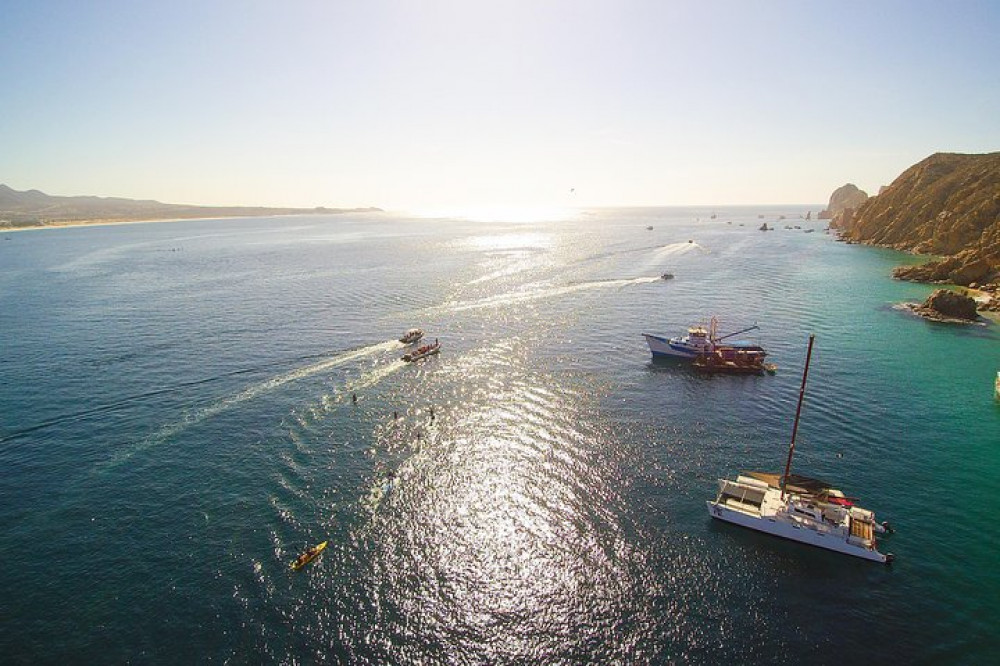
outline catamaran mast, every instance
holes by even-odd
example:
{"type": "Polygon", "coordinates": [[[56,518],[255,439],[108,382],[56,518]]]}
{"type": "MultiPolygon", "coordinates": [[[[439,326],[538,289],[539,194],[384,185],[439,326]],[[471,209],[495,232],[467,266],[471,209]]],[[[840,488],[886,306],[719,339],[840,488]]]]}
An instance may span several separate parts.
{"type": "Polygon", "coordinates": [[[807,377],[815,335],[810,334],[807,354],[798,401],[789,450],[785,470],[781,482],[781,499],[784,499],[786,485],[790,473],[790,469],[795,446],[796,437],[803,400],[807,377]]]}

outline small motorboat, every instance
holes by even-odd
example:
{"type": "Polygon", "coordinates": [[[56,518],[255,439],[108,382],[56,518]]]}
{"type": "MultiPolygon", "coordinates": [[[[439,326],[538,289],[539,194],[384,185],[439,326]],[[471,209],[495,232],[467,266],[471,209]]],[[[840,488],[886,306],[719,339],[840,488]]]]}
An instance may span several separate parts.
{"type": "Polygon", "coordinates": [[[304,553],[298,557],[295,561],[291,563],[290,568],[294,571],[298,571],[314,560],[328,546],[328,541],[325,541],[309,549],[304,553]]]}
{"type": "Polygon", "coordinates": [[[662,280],[669,280],[674,278],[674,275],[671,273],[664,273],[660,276],[662,280]]]}
{"type": "Polygon", "coordinates": [[[433,344],[425,345],[420,347],[414,351],[403,355],[402,360],[406,362],[414,362],[431,355],[439,353],[440,344],[436,339],[433,344]]]}
{"type": "Polygon", "coordinates": [[[423,331],[418,328],[414,328],[407,331],[398,341],[404,344],[411,344],[420,340],[423,336],[423,331]]]}

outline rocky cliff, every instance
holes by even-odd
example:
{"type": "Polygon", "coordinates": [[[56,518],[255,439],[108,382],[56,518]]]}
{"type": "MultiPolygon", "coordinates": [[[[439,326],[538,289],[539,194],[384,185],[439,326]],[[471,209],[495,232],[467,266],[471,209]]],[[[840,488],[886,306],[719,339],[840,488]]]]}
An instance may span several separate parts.
{"type": "Polygon", "coordinates": [[[869,197],[865,192],[853,184],[849,183],[835,190],[831,196],[827,208],[819,213],[819,219],[830,219],[832,228],[843,229],[850,225],[855,212],[869,197]]]}
{"type": "Polygon", "coordinates": [[[903,267],[894,271],[897,278],[921,281],[945,281],[963,285],[995,279],[1000,269],[1000,153],[980,154],[937,153],[909,168],[879,194],[861,203],[853,215],[838,227],[846,240],[925,254],[943,255],[944,259],[919,266],[903,267]]]}

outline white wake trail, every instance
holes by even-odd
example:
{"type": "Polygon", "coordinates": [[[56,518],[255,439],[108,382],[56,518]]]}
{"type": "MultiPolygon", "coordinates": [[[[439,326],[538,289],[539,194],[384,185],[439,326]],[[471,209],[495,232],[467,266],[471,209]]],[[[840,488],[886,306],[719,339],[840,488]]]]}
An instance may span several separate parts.
{"type": "Polygon", "coordinates": [[[561,296],[578,292],[605,288],[622,287],[659,281],[660,277],[643,277],[627,279],[614,279],[579,283],[556,287],[550,287],[503,294],[475,301],[459,302],[451,302],[427,309],[428,313],[453,313],[479,309],[494,308],[561,296]]]}
{"type": "Polygon", "coordinates": [[[291,382],[315,375],[326,370],[381,353],[400,346],[399,341],[392,340],[341,353],[335,356],[272,378],[251,386],[237,394],[227,397],[187,415],[183,420],[163,426],[128,450],[119,452],[110,460],[98,466],[105,470],[116,467],[125,462],[138,453],[143,452],[164,442],[190,427],[205,421],[240,404],[247,402],[291,382]]]}

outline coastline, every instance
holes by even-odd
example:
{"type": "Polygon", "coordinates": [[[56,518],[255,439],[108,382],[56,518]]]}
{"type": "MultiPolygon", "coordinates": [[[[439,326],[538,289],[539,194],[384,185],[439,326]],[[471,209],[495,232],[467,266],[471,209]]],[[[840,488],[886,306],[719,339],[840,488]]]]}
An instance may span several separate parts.
{"type": "MultiPolygon", "coordinates": [[[[963,293],[971,297],[980,305],[988,305],[995,301],[1000,301],[1000,293],[948,282],[944,282],[907,279],[903,281],[932,286],[936,286],[963,293]]],[[[922,254],[911,250],[902,249],[885,244],[854,240],[845,238],[841,230],[835,228],[834,233],[838,242],[843,242],[850,245],[860,245],[898,252],[920,260],[914,262],[914,266],[935,261],[941,261],[947,257],[939,255],[922,254]]],[[[979,316],[995,324],[1000,324],[1000,311],[985,309],[978,309],[979,316]]],[[[931,321],[942,321],[944,320],[930,318],[915,310],[922,304],[916,303],[903,303],[915,315],[931,321]]],[[[902,279],[893,275],[893,279],[902,279]]]]}
{"type": "Polygon", "coordinates": [[[179,222],[186,221],[201,221],[254,218],[309,217],[314,217],[322,215],[338,215],[347,212],[367,213],[380,211],[366,210],[357,211],[345,211],[317,213],[312,212],[294,213],[281,213],[258,215],[219,215],[161,218],[146,218],[112,219],[99,218],[87,220],[75,220],[57,221],[49,223],[12,227],[0,227],[0,234],[43,230],[48,229],[90,227],[179,222]]]}

